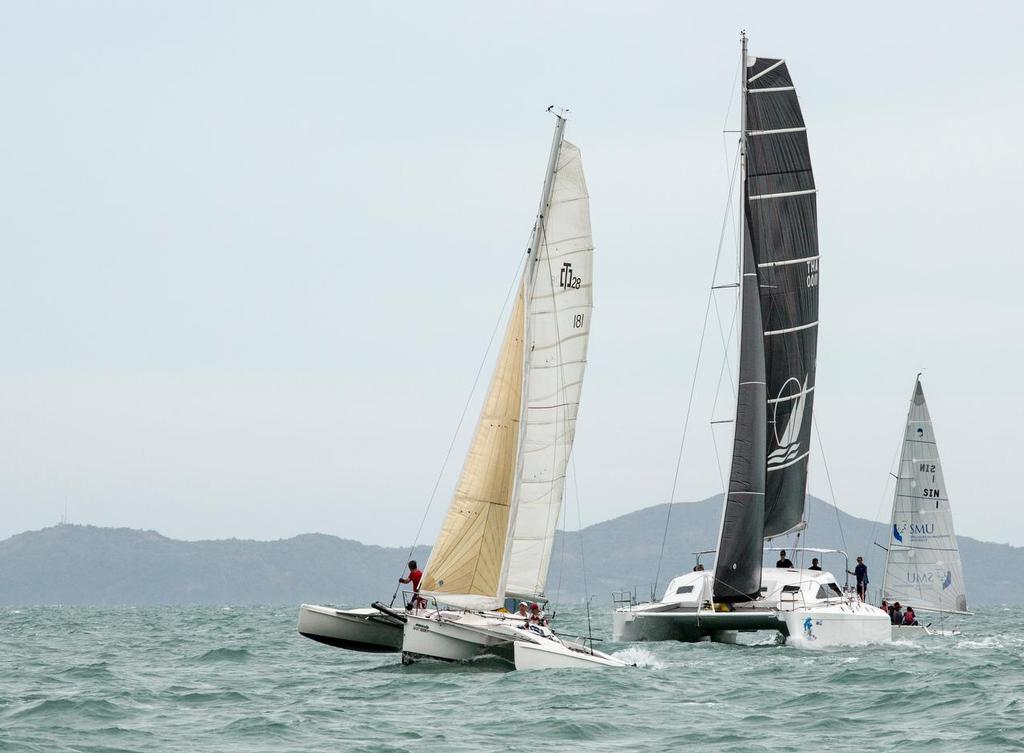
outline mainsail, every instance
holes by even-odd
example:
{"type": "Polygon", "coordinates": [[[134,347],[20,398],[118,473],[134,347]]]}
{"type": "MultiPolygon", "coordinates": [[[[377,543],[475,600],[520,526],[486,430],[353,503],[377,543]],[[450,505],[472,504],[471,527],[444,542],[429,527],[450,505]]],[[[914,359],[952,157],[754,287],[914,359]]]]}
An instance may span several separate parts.
{"type": "Polygon", "coordinates": [[[804,121],[794,86],[784,60],[746,57],[746,37],[742,43],[744,67],[741,128],[744,216],[740,372],[732,467],[716,562],[715,600],[732,601],[754,598],[759,591],[762,540],[798,528],[803,523],[815,377],[818,312],[819,261],[815,188],[804,121]],[[752,304],[751,285],[758,291],[759,307],[752,304]],[[760,348],[750,341],[752,331],[761,337],[760,348]],[[756,393],[764,406],[751,406],[756,393]]]}
{"type": "Polygon", "coordinates": [[[920,381],[918,376],[908,414],[889,530],[889,544],[882,590],[883,598],[926,611],[967,612],[964,576],[952,519],[952,515],[932,424],[920,381]]]}
{"type": "Polygon", "coordinates": [[[545,183],[520,288],[485,404],[456,491],[425,572],[422,591],[440,596],[448,603],[469,608],[486,608],[498,605],[507,593],[519,596],[543,595],[554,535],[561,508],[566,468],[572,448],[586,359],[592,304],[592,245],[588,196],[578,148],[562,138],[565,120],[558,117],[545,183]]]}

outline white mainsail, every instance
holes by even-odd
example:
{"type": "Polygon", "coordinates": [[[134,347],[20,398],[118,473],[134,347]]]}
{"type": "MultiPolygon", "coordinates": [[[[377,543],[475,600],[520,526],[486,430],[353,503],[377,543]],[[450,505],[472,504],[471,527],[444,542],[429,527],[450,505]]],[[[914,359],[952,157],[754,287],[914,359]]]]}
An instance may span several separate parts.
{"type": "Polygon", "coordinates": [[[952,519],[952,515],[931,419],[918,375],[908,414],[889,530],[889,542],[882,591],[882,598],[912,606],[915,610],[950,612],[967,612],[964,576],[952,519]]]}
{"type": "Polygon", "coordinates": [[[443,597],[443,602],[466,608],[487,608],[499,605],[506,595],[535,596],[543,594],[555,531],[560,514],[566,468],[571,452],[585,366],[592,305],[592,244],[588,198],[579,149],[561,138],[565,120],[559,117],[538,215],[517,299],[484,407],[449,510],[425,571],[422,592],[443,597]]]}
{"type": "Polygon", "coordinates": [[[538,233],[532,265],[534,270],[530,294],[528,330],[530,343],[525,390],[526,403],[516,503],[505,592],[519,596],[538,596],[543,594],[563,496],[566,471],[572,448],[586,362],[592,306],[593,249],[588,196],[579,149],[563,140],[554,176],[546,220],[538,233]]]}

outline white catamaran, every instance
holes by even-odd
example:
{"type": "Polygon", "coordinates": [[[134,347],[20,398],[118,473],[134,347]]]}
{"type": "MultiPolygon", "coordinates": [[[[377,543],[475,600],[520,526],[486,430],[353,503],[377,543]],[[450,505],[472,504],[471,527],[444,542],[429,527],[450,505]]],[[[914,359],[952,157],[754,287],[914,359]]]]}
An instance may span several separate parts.
{"type": "Polygon", "coordinates": [[[403,663],[426,657],[454,661],[491,653],[528,668],[543,666],[625,666],[621,662],[581,644],[563,642],[546,627],[500,610],[509,598],[543,602],[551,552],[562,503],[566,470],[572,448],[585,368],[592,307],[592,245],[588,197],[579,148],[563,139],[565,119],[558,115],[540,203],[516,297],[479,422],[446,517],[424,573],[421,594],[435,606],[407,615],[402,643],[403,663]],[[540,647],[537,651],[515,651],[516,642],[540,647]]]}
{"type": "Polygon", "coordinates": [[[671,581],[661,602],[625,605],[614,613],[614,640],[734,640],[736,630],[777,630],[793,643],[820,645],[890,640],[888,615],[840,589],[831,573],[787,568],[762,568],[765,540],[803,528],[815,382],[819,284],[816,192],[802,110],[785,60],[747,56],[747,36],[742,35],[740,154],[741,201],[740,356],[731,469],[713,571],[690,572],[671,581]]]}
{"type": "MultiPolygon", "coordinates": [[[[945,484],[933,426],[918,373],[908,412],[894,497],[881,597],[891,603],[899,601],[903,609],[910,605],[916,613],[937,613],[937,618],[944,622],[947,615],[968,615],[964,575],[953,523],[947,488],[945,484]]],[[[893,639],[958,632],[936,627],[922,615],[917,626],[892,626],[893,639]]]]}

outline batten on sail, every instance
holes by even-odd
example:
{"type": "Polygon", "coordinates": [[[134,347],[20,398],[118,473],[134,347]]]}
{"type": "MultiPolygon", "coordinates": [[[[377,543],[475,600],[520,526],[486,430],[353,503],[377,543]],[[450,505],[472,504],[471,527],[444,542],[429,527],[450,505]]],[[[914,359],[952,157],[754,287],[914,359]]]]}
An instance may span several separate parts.
{"type": "MultiPolygon", "coordinates": [[[[439,537],[433,548],[422,585],[424,593],[446,594],[448,602],[459,603],[457,595],[483,597],[488,606],[497,603],[503,556],[508,527],[515,466],[518,450],[522,404],[524,308],[524,292],[521,286],[508,322],[504,339],[472,443],[469,449],[455,493],[439,537]]],[[[475,606],[482,605],[481,599],[461,599],[475,606]]]]}
{"type": "Polygon", "coordinates": [[[915,610],[967,613],[964,575],[953,524],[951,508],[929,411],[918,377],[908,412],[889,532],[889,542],[882,592],[885,599],[912,605],[915,610]]]}
{"type": "Polygon", "coordinates": [[[518,478],[518,495],[505,592],[519,596],[542,596],[550,563],[550,556],[563,499],[566,470],[572,448],[586,362],[592,306],[593,253],[588,194],[578,147],[562,140],[554,175],[547,215],[537,235],[529,306],[526,402],[522,452],[518,478]]]}

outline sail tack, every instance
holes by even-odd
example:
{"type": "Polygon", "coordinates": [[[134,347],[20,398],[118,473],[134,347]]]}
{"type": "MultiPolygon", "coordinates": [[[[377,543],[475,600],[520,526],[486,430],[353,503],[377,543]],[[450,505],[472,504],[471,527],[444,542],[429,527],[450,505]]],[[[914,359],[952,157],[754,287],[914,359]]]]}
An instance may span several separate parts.
{"type": "Polygon", "coordinates": [[[915,385],[907,420],[889,531],[889,541],[882,597],[919,609],[952,612],[967,612],[964,576],[953,524],[948,493],[944,480],[933,427],[919,378],[915,385]]]}
{"type": "Polygon", "coordinates": [[[593,252],[588,195],[579,148],[563,139],[558,155],[547,215],[538,232],[530,262],[533,267],[529,295],[526,403],[520,465],[518,475],[518,495],[505,592],[519,596],[535,596],[543,594],[564,493],[566,471],[572,448],[586,362],[592,308],[593,252]]]}
{"type": "Polygon", "coordinates": [[[818,315],[819,258],[815,185],[811,165],[805,124],[796,92],[785,61],[758,57],[747,68],[746,121],[746,220],[760,287],[765,361],[767,409],[766,435],[767,443],[764,537],[771,537],[796,528],[803,520],[814,394],[818,315]]]}

